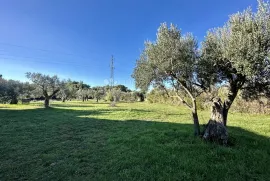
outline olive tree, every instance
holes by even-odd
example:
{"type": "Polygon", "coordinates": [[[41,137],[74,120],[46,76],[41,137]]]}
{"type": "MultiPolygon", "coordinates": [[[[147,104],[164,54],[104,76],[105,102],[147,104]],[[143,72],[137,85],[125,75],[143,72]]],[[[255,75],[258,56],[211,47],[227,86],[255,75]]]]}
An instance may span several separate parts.
{"type": "Polygon", "coordinates": [[[270,85],[270,62],[269,58],[270,46],[270,8],[269,4],[259,0],[257,12],[252,12],[251,7],[242,12],[239,12],[230,16],[229,20],[223,27],[210,30],[202,44],[202,56],[201,67],[207,68],[206,72],[202,75],[206,77],[211,77],[214,83],[226,84],[228,87],[228,93],[225,99],[221,102],[222,110],[221,115],[224,125],[227,126],[227,119],[229,110],[240,89],[242,89],[243,96],[247,98],[262,94],[269,95],[270,85]]]}
{"type": "Polygon", "coordinates": [[[61,85],[60,88],[60,89],[57,94],[57,97],[61,98],[62,102],[64,102],[68,99],[71,98],[72,90],[73,87],[70,85],[68,81],[63,80],[60,85],[61,85]]]}
{"type": "Polygon", "coordinates": [[[35,91],[42,93],[45,99],[44,102],[45,109],[49,107],[49,100],[54,96],[60,91],[61,83],[61,82],[57,76],[55,74],[54,76],[44,75],[40,73],[33,73],[27,72],[26,75],[27,78],[31,80],[35,87],[35,91]]]}
{"type": "Polygon", "coordinates": [[[91,94],[90,92],[91,96],[91,97],[95,98],[97,103],[104,95],[105,97],[105,92],[104,87],[96,86],[97,87],[93,87],[91,90],[91,94]]]}
{"type": "Polygon", "coordinates": [[[191,110],[194,124],[194,134],[199,136],[200,132],[199,123],[197,112],[196,98],[201,92],[205,84],[201,81],[196,79],[196,75],[198,56],[197,42],[193,36],[189,33],[183,36],[180,31],[176,26],[171,24],[169,28],[164,22],[159,28],[157,34],[157,38],[155,42],[148,41],[145,43],[145,47],[138,60],[132,76],[135,79],[136,87],[146,91],[150,85],[155,87],[157,86],[163,88],[167,93],[169,89],[173,89],[175,94],[168,94],[169,96],[176,97],[186,106],[191,110]]]}

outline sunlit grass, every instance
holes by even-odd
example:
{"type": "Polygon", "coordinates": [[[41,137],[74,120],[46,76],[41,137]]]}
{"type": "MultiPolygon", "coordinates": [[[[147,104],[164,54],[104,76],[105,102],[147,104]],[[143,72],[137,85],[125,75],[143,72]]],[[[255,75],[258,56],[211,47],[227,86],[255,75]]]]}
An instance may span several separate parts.
{"type": "MultiPolygon", "coordinates": [[[[225,147],[204,142],[200,139],[193,136],[193,127],[189,110],[184,107],[143,103],[118,103],[116,107],[111,107],[105,102],[97,103],[93,101],[84,102],[75,101],[66,103],[56,102],[51,102],[51,109],[44,109],[41,102],[32,103],[28,105],[0,105],[0,180],[123,180],[268,180],[270,176],[270,115],[255,115],[235,113],[229,115],[229,134],[235,146],[225,147]]],[[[200,121],[203,125],[208,122],[209,111],[199,111],[200,121]]]]}

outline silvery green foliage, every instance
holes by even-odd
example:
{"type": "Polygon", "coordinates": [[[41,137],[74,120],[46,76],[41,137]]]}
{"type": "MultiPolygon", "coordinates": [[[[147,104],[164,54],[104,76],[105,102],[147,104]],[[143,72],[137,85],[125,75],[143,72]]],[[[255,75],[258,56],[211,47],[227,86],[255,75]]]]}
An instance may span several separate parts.
{"type": "Polygon", "coordinates": [[[155,86],[165,86],[169,84],[174,84],[175,87],[180,88],[179,81],[181,81],[187,88],[194,77],[195,66],[197,59],[197,42],[194,37],[190,34],[182,35],[180,31],[176,26],[172,24],[168,27],[166,23],[162,23],[158,30],[157,35],[157,39],[153,42],[149,41],[145,42],[145,48],[141,55],[139,60],[138,60],[132,76],[135,80],[136,84],[136,87],[141,89],[146,90],[151,84],[155,86]]]}
{"type": "Polygon", "coordinates": [[[202,66],[207,68],[200,68],[208,71],[203,75],[206,77],[210,77],[215,81],[221,81],[236,82],[236,88],[244,88],[244,94],[253,93],[248,95],[252,95],[262,92],[267,89],[269,90],[270,80],[270,63],[269,59],[270,43],[270,8],[269,4],[259,0],[257,12],[252,12],[251,7],[242,12],[239,12],[230,16],[229,21],[222,27],[213,29],[208,32],[204,42],[202,44],[202,66]]]}
{"type": "Polygon", "coordinates": [[[46,97],[50,98],[56,94],[56,93],[60,91],[61,85],[62,85],[61,82],[57,76],[55,74],[54,76],[44,75],[40,73],[33,73],[27,72],[26,75],[27,78],[31,80],[35,88],[35,91],[39,92],[45,96],[46,97]]]}
{"type": "Polygon", "coordinates": [[[197,88],[193,85],[198,84],[200,88],[202,86],[197,82],[196,75],[198,55],[197,48],[197,42],[191,34],[182,35],[179,29],[175,26],[171,24],[169,28],[164,22],[159,28],[157,34],[157,38],[155,42],[148,41],[145,43],[145,47],[137,63],[132,76],[135,79],[136,87],[144,91],[152,84],[155,87],[159,87],[165,90],[168,96],[175,96],[186,106],[191,109],[194,123],[194,134],[199,136],[200,132],[199,123],[197,112],[196,97],[198,94],[197,88]],[[189,100],[185,100],[185,96],[189,97],[189,100]],[[169,95],[170,92],[174,95],[169,95]],[[175,91],[168,91],[172,89],[175,91]]]}

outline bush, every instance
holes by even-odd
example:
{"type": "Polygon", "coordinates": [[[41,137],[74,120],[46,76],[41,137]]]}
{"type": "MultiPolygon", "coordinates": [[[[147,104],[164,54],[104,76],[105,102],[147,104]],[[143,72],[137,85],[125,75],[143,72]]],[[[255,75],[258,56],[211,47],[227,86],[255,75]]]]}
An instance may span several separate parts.
{"type": "Polygon", "coordinates": [[[109,91],[106,93],[105,100],[108,101],[112,102],[114,100],[113,96],[112,91],[109,91]]]}
{"type": "Polygon", "coordinates": [[[136,100],[136,95],[132,92],[124,92],[126,93],[122,93],[121,97],[121,101],[128,102],[135,102],[136,100]]]}
{"type": "MultiPolygon", "coordinates": [[[[146,95],[146,100],[150,103],[163,103],[173,105],[178,105],[180,104],[180,100],[179,102],[178,98],[169,97],[166,92],[157,88],[153,89],[146,95]]],[[[173,91],[168,92],[170,93],[173,91]]]]}

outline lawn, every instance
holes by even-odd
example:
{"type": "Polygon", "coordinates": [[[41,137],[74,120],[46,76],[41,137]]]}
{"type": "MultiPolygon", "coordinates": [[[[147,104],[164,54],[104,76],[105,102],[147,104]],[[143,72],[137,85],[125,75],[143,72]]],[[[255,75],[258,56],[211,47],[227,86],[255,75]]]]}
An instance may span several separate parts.
{"type": "MultiPolygon", "coordinates": [[[[193,136],[193,128],[189,111],[183,107],[171,106],[159,104],[137,103],[118,103],[116,107],[109,107],[107,102],[97,103],[88,101],[84,103],[80,102],[53,102],[51,109],[43,109],[39,103],[27,105],[0,105],[0,180],[114,180],[250,180],[270,180],[270,115],[253,115],[234,113],[230,114],[228,123],[230,138],[234,146],[226,147],[204,142],[200,139],[193,136]]],[[[200,113],[200,123],[206,123],[210,114],[206,110],[200,113]]]]}

